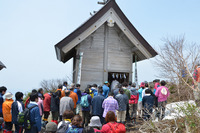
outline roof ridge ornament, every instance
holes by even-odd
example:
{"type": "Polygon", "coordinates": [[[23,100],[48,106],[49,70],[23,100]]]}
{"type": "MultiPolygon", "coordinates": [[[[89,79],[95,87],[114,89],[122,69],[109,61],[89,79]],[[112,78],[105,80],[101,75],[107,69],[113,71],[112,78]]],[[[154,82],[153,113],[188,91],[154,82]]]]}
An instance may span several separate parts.
{"type": "Polygon", "coordinates": [[[102,5],[106,5],[104,4],[108,3],[109,0],[103,0],[103,2],[98,1],[97,3],[102,5]]]}

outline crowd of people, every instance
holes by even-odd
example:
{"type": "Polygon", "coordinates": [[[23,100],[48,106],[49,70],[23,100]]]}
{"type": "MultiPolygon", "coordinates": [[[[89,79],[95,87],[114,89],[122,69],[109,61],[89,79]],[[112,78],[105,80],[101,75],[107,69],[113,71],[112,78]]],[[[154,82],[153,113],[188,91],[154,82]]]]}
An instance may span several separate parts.
{"type": "Polygon", "coordinates": [[[109,83],[106,81],[103,86],[97,86],[97,84],[89,85],[83,90],[80,89],[82,85],[78,84],[71,84],[69,87],[67,82],[64,82],[63,85],[59,85],[57,90],[53,92],[48,92],[44,94],[44,90],[41,88],[37,90],[32,90],[29,98],[23,103],[23,93],[18,91],[15,95],[15,101],[13,101],[13,94],[7,91],[5,86],[0,87],[0,117],[4,119],[0,119],[1,128],[4,133],[11,133],[14,125],[15,133],[22,133],[23,131],[29,133],[41,133],[43,128],[48,133],[92,133],[97,132],[108,133],[112,131],[118,133],[116,132],[126,133],[125,125],[127,122],[137,124],[136,117],[144,120],[148,120],[152,119],[152,115],[153,109],[156,113],[156,115],[161,121],[165,115],[165,107],[170,94],[165,81],[153,80],[154,85],[152,89],[147,81],[141,83],[139,87],[137,88],[135,83],[130,82],[128,83],[117,84],[112,90],[109,87],[109,83]],[[26,111],[29,114],[25,124],[20,124],[20,118],[26,111]],[[5,99],[2,98],[4,94],[5,99]],[[51,112],[51,118],[49,118],[51,112]]]}

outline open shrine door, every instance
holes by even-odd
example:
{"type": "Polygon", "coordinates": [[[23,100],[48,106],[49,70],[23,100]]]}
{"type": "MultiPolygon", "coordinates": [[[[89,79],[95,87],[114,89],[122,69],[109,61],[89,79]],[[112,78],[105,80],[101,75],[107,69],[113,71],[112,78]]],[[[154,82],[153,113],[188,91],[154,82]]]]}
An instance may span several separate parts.
{"type": "Polygon", "coordinates": [[[108,72],[108,81],[110,84],[110,86],[111,90],[115,88],[115,86],[119,83],[127,82],[128,84],[129,80],[129,73],[117,72],[108,72]]]}

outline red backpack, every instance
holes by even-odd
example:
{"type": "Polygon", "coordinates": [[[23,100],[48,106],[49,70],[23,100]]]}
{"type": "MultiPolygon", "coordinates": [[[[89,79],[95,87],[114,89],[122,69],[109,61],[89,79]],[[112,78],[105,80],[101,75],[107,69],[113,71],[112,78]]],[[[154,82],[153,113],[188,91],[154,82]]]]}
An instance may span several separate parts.
{"type": "Polygon", "coordinates": [[[124,124],[120,123],[117,123],[114,127],[114,125],[110,123],[106,123],[111,127],[111,129],[110,133],[126,133],[126,129],[124,124]]]}

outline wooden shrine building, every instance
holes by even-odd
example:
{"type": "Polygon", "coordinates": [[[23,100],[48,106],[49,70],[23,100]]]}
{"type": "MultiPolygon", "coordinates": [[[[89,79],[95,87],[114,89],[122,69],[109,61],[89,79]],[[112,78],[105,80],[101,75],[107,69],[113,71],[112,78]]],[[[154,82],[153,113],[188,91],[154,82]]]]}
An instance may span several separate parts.
{"type": "Polygon", "coordinates": [[[64,63],[73,57],[73,82],[82,84],[81,85],[83,89],[87,84],[91,84],[95,83],[101,85],[106,81],[112,82],[113,80],[117,80],[120,82],[128,81],[132,81],[132,65],[135,61],[135,56],[137,56],[137,61],[139,61],[151,58],[158,54],[140,34],[130,22],[121,10],[115,1],[116,0],[109,0],[103,7],[88,20],[79,27],[65,38],[55,45],[56,54],[58,60],[64,63]]]}

